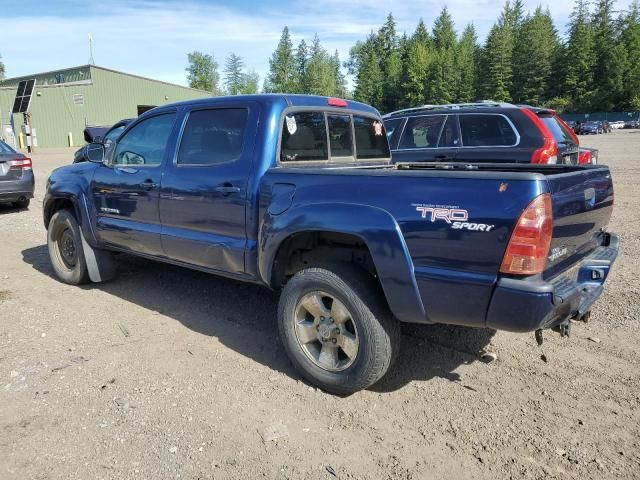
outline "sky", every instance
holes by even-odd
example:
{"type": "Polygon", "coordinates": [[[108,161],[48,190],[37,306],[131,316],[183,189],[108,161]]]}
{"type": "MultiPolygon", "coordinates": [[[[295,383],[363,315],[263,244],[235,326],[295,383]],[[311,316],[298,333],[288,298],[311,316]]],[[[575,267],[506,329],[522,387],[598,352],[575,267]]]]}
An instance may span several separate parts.
{"type": "MultiPolygon", "coordinates": [[[[213,54],[222,69],[226,57],[231,51],[242,57],[248,69],[255,69],[263,80],[268,70],[268,59],[275,48],[285,25],[289,27],[294,46],[303,38],[309,41],[317,32],[324,47],[332,53],[337,49],[342,60],[346,60],[351,46],[381,25],[389,12],[394,14],[399,32],[412,33],[420,17],[430,27],[443,6],[448,6],[459,33],[467,23],[473,22],[482,41],[499,14],[505,0],[320,0],[314,1],[292,0],[238,0],[231,2],[196,0],[104,0],[99,2],[83,0],[0,0],[0,50],[8,78],[86,64],[90,60],[88,34],[93,37],[93,57],[96,65],[178,84],[186,85],[187,52],[197,50],[213,54]]],[[[525,0],[526,8],[532,10],[537,6],[549,7],[557,28],[563,33],[573,4],[572,0],[525,0]]],[[[618,10],[626,9],[633,0],[618,0],[615,5],[618,10]]]]}

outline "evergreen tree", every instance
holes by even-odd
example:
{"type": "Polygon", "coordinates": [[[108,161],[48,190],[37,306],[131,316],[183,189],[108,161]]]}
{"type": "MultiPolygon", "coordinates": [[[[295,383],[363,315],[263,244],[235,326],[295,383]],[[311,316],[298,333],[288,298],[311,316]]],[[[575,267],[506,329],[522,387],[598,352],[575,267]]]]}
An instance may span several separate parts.
{"type": "Polygon", "coordinates": [[[627,14],[623,19],[622,26],[621,40],[628,57],[627,66],[628,68],[625,77],[622,107],[640,110],[640,7],[637,0],[634,0],[627,14]]]}
{"type": "Polygon", "coordinates": [[[0,81],[4,80],[6,71],[5,70],[5,66],[2,60],[2,56],[0,54],[0,81]]]}
{"type": "Polygon", "coordinates": [[[241,92],[242,89],[245,85],[245,76],[243,72],[244,63],[241,57],[232,52],[226,59],[224,72],[225,76],[226,93],[230,95],[235,95],[241,92]]]}
{"type": "Polygon", "coordinates": [[[428,94],[428,102],[437,104],[448,103],[453,102],[458,85],[458,73],[456,69],[456,34],[453,22],[446,6],[445,6],[435,21],[433,31],[433,41],[434,51],[433,60],[431,64],[428,81],[429,85],[428,94]]]}
{"type": "Polygon", "coordinates": [[[513,100],[518,103],[526,103],[534,105],[541,105],[547,100],[546,96],[549,90],[554,58],[558,45],[557,35],[549,12],[543,12],[542,8],[538,7],[533,14],[525,19],[520,28],[519,37],[524,40],[516,42],[513,55],[514,62],[512,96],[513,100]]]}
{"type": "Polygon", "coordinates": [[[377,55],[379,59],[383,83],[382,89],[383,95],[381,109],[384,113],[397,110],[401,100],[400,82],[402,71],[399,43],[399,39],[396,33],[396,24],[392,14],[389,12],[385,24],[379,29],[377,37],[377,55]]]}
{"type": "Polygon", "coordinates": [[[276,93],[291,93],[296,91],[297,87],[297,67],[292,44],[288,28],[285,26],[282,33],[281,38],[276,49],[273,53],[269,62],[270,67],[268,76],[265,82],[265,91],[276,93]]]}
{"type": "Polygon", "coordinates": [[[480,81],[481,94],[485,99],[489,99],[497,101],[510,101],[510,90],[512,83],[512,52],[513,48],[511,31],[505,25],[502,19],[492,27],[488,35],[483,49],[482,49],[480,62],[482,74],[480,81]]]}
{"type": "Polygon", "coordinates": [[[258,93],[259,77],[258,73],[255,72],[255,70],[251,70],[251,71],[247,73],[243,73],[242,78],[242,82],[238,93],[243,94],[254,94],[258,93]]]}
{"type": "Polygon", "coordinates": [[[624,84],[624,77],[627,66],[627,53],[624,46],[617,41],[614,30],[614,24],[612,18],[614,0],[598,0],[593,17],[595,61],[593,70],[595,90],[591,108],[596,111],[608,111],[621,104],[623,100],[624,84]]]}
{"type": "Polygon", "coordinates": [[[332,60],[326,51],[321,45],[319,37],[315,34],[310,51],[310,56],[305,68],[304,83],[305,89],[305,93],[329,96],[334,95],[336,90],[336,75],[335,66],[332,60]]]}
{"type": "Polygon", "coordinates": [[[456,65],[456,69],[458,76],[455,94],[455,101],[460,102],[471,102],[475,100],[476,94],[475,86],[476,84],[476,68],[478,52],[477,37],[474,25],[470,23],[465,29],[457,46],[456,65]]]}
{"type": "Polygon", "coordinates": [[[422,19],[421,18],[415,31],[405,46],[403,56],[403,66],[402,85],[404,94],[403,105],[409,107],[424,104],[426,103],[429,71],[432,59],[432,45],[430,36],[422,19]]]}
{"type": "Polygon", "coordinates": [[[218,95],[220,93],[218,85],[219,80],[218,65],[214,58],[213,54],[205,54],[198,51],[188,53],[188,66],[185,70],[188,72],[187,79],[190,87],[210,92],[214,95],[218,95]]]}
{"type": "Polygon", "coordinates": [[[339,56],[338,50],[336,49],[333,56],[331,60],[334,69],[335,83],[335,88],[334,95],[343,98],[347,97],[347,86],[346,79],[342,71],[342,67],[339,56]]]}
{"type": "Polygon", "coordinates": [[[593,69],[595,61],[594,40],[593,30],[590,21],[587,0],[576,0],[573,12],[571,16],[563,63],[564,68],[562,86],[562,95],[567,98],[571,98],[570,108],[575,111],[582,112],[588,111],[592,99],[593,79],[593,69]]]}
{"type": "Polygon", "coordinates": [[[357,43],[351,50],[350,59],[348,63],[349,71],[355,73],[355,81],[354,98],[359,101],[370,104],[377,108],[381,108],[383,93],[382,73],[379,60],[377,53],[376,37],[372,32],[366,41],[357,43]]]}
{"type": "Polygon", "coordinates": [[[305,93],[306,89],[304,83],[306,65],[308,61],[309,57],[309,53],[307,45],[303,38],[296,49],[295,57],[296,63],[296,76],[298,85],[297,90],[298,93],[305,93]]]}

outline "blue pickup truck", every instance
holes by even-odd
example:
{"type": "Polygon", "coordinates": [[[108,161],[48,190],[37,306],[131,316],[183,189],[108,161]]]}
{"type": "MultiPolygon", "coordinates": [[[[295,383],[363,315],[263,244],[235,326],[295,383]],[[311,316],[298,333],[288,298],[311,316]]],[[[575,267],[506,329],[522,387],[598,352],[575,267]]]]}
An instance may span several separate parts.
{"type": "Polygon", "coordinates": [[[154,108],[129,124],[112,149],[92,143],[86,151],[90,161],[58,168],[49,178],[43,207],[50,259],[58,278],[69,284],[104,281],[115,276],[114,253],[124,252],[261,285],[281,291],[277,318],[282,342],[292,362],[306,379],[330,392],[346,394],[372,385],[386,373],[399,346],[399,322],[441,323],[524,332],[553,328],[565,333],[570,319],[585,317],[600,294],[618,250],[618,238],[605,230],[615,202],[611,176],[606,166],[391,163],[387,139],[379,112],[366,105],[341,99],[298,95],[255,95],[201,99],[154,108]]]}

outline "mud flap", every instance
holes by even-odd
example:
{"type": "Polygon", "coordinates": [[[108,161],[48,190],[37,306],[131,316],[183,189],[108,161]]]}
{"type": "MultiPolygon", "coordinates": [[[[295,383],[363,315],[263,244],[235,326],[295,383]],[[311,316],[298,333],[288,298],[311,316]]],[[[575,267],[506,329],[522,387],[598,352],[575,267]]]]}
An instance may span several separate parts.
{"type": "Polygon", "coordinates": [[[103,282],[114,278],[116,273],[116,266],[111,253],[92,248],[86,241],[81,230],[80,233],[84,255],[90,280],[95,283],[103,282]]]}

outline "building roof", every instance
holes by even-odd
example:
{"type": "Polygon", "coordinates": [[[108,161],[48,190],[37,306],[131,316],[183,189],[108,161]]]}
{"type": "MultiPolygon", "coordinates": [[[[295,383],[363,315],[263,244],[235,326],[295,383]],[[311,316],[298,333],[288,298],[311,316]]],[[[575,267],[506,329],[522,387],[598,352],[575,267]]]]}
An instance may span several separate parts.
{"type": "Polygon", "coordinates": [[[44,72],[8,78],[0,81],[0,86],[5,87],[16,86],[20,81],[35,78],[37,86],[54,85],[77,82],[80,81],[91,80],[91,70],[95,69],[152,82],[190,90],[204,91],[177,84],[154,79],[90,64],[60,69],[44,72]]]}

